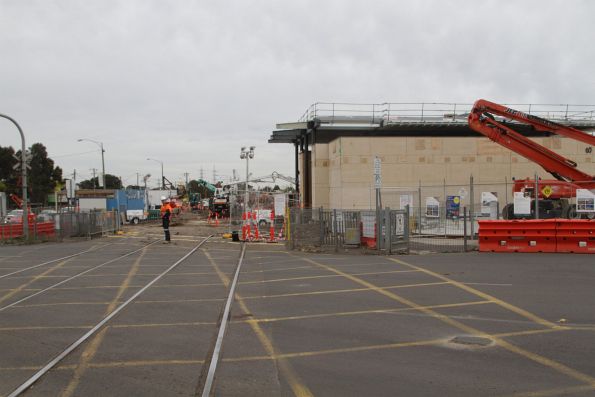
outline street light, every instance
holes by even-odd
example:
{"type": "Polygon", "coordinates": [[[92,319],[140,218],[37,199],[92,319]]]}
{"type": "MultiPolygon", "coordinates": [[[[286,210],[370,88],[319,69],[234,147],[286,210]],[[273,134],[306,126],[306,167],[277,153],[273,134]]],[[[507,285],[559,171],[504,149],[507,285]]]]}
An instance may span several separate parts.
{"type": "Polygon", "coordinates": [[[149,158],[146,159],[149,160],[155,161],[161,164],[161,185],[162,189],[165,189],[164,179],[163,168],[163,161],[155,159],[149,158]]]}
{"type": "Polygon", "coordinates": [[[248,205],[249,199],[248,185],[249,177],[249,159],[252,159],[254,156],[254,152],[255,146],[250,146],[249,150],[246,150],[246,147],[242,147],[241,150],[240,158],[242,159],[246,159],[246,172],[245,195],[245,199],[244,209],[247,214],[249,211],[248,205]]]}
{"type": "Polygon", "coordinates": [[[28,222],[29,214],[27,192],[27,154],[24,134],[19,124],[15,120],[8,116],[0,113],[0,117],[4,118],[12,122],[17,128],[21,136],[21,142],[22,146],[21,153],[21,166],[22,188],[22,193],[23,221],[23,234],[26,241],[28,240],[29,236],[29,231],[28,222]]]}
{"type": "Polygon", "coordinates": [[[106,181],[105,172],[104,153],[105,151],[103,147],[103,143],[90,139],[84,138],[76,140],[79,142],[86,141],[92,142],[96,144],[100,147],[101,151],[102,165],[102,174],[103,190],[106,190],[106,181]]]}

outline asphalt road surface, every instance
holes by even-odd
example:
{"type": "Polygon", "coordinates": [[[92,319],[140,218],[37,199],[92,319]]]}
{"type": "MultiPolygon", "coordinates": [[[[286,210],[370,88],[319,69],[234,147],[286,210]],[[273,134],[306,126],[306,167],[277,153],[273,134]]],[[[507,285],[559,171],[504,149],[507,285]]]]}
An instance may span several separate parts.
{"type": "MultiPolygon", "coordinates": [[[[395,256],[310,254],[285,250],[281,244],[248,244],[217,369],[212,396],[595,396],[595,257],[587,255],[539,254],[464,254],[395,256]]],[[[200,396],[205,368],[210,359],[230,281],[238,263],[240,244],[217,238],[209,240],[171,269],[207,236],[174,236],[174,244],[166,245],[138,233],[83,242],[26,246],[0,246],[0,396],[7,396],[138,292],[144,291],[23,392],[28,396],[200,396]]]]}

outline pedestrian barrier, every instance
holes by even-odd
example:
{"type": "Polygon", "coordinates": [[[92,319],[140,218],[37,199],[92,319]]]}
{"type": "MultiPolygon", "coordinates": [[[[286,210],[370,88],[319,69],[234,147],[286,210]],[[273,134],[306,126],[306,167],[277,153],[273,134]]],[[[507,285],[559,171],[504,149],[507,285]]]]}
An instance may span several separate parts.
{"type": "Polygon", "coordinates": [[[491,220],[479,221],[479,252],[564,252],[587,253],[595,253],[595,222],[589,220],[548,219],[544,220],[491,220]]]}
{"type": "MultiPolygon", "coordinates": [[[[51,237],[55,235],[55,226],[54,222],[39,222],[37,223],[30,223],[28,226],[30,236],[40,236],[51,237]]],[[[23,224],[6,224],[4,225],[0,225],[0,240],[10,239],[23,237],[23,224]]]]}

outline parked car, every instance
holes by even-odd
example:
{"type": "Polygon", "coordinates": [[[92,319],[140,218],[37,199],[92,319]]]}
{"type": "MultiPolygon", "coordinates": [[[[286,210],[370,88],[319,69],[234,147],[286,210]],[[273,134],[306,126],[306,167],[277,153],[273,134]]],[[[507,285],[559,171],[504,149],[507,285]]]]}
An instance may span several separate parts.
{"type": "MultiPolygon", "coordinates": [[[[23,221],[23,210],[21,209],[16,209],[11,211],[10,211],[4,219],[4,223],[17,224],[21,224],[23,221]]],[[[30,212],[29,215],[29,222],[31,223],[35,221],[35,214],[34,214],[30,212]]]]}
{"type": "Polygon", "coordinates": [[[6,216],[3,223],[18,224],[22,223],[23,219],[23,210],[19,209],[17,209],[10,211],[6,216]]]}
{"type": "Polygon", "coordinates": [[[54,221],[55,217],[58,213],[54,210],[50,209],[45,209],[40,212],[37,216],[37,221],[40,222],[49,222],[54,221]]]}

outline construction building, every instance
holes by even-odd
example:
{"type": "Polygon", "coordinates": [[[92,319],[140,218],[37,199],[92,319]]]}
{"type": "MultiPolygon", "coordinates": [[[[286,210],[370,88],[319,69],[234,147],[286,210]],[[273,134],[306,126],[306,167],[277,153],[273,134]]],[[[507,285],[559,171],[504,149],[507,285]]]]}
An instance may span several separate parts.
{"type": "MultiPolygon", "coordinates": [[[[323,103],[315,103],[297,122],[277,124],[268,142],[293,144],[295,148],[295,167],[302,206],[317,208],[367,209],[375,206],[374,191],[376,185],[374,166],[377,157],[381,164],[381,185],[383,191],[397,190],[407,193],[417,191],[419,186],[436,186],[433,196],[441,196],[441,191],[448,195],[447,186],[466,186],[472,178],[474,184],[487,186],[482,190],[495,191],[502,198],[510,198],[510,185],[513,179],[538,176],[547,180],[553,178],[537,165],[470,129],[466,118],[473,104],[437,103],[393,103],[362,105],[323,103]]],[[[536,142],[576,162],[579,169],[595,175],[595,155],[592,147],[571,139],[536,131],[528,126],[516,125],[515,129],[536,142]]],[[[509,105],[521,111],[590,132],[595,131],[595,105],[516,105],[509,105]]],[[[481,189],[475,189],[475,199],[479,202],[481,189]]]]}

